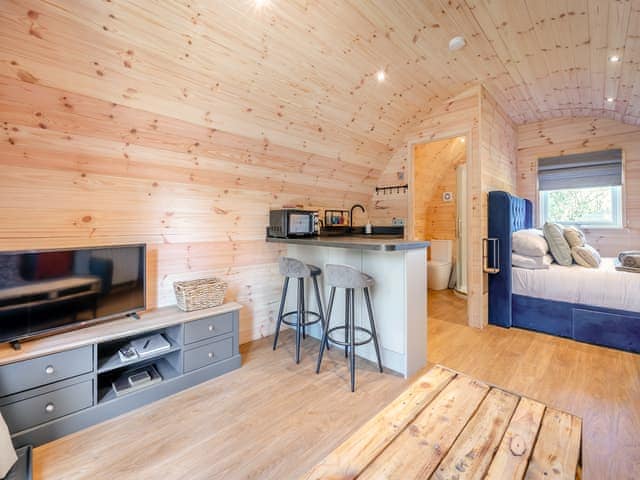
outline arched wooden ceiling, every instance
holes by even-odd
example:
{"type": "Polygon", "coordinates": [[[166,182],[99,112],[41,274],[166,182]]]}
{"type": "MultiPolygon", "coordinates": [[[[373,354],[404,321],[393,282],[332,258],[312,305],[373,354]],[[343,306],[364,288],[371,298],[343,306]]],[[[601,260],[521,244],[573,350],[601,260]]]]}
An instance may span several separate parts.
{"type": "Polygon", "coordinates": [[[600,116],[640,124],[640,0],[267,0],[261,9],[251,0],[167,0],[157,1],[3,0],[0,15],[0,55],[1,75],[143,110],[197,124],[324,155],[338,156],[363,165],[379,164],[401,140],[406,127],[432,106],[456,95],[471,86],[483,83],[516,124],[560,116],[600,116]],[[468,45],[456,53],[447,49],[450,37],[463,34],[468,45]],[[378,84],[376,71],[385,69],[387,80],[378,84]],[[611,54],[621,55],[622,61],[614,64],[607,60],[611,54]]]}

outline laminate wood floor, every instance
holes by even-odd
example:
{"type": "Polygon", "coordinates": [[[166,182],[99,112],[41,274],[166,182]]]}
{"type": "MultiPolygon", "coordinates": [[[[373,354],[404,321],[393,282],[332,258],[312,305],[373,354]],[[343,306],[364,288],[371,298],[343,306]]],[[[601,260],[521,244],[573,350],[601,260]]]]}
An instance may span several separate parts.
{"type": "MultiPolygon", "coordinates": [[[[342,354],[335,349],[329,355],[320,375],[313,373],[318,343],[312,340],[305,341],[302,362],[297,367],[293,360],[293,337],[286,331],[280,348],[274,353],[271,348],[272,337],[243,345],[243,366],[239,370],[136,411],[35,449],[35,479],[192,479],[297,478],[319,461],[405,389],[410,382],[391,374],[380,375],[371,364],[359,361],[357,392],[351,395],[348,386],[348,366],[342,354]]],[[[508,330],[494,327],[478,330],[465,326],[466,302],[449,292],[432,292],[429,299],[429,360],[576,415],[583,418],[583,479],[640,479],[640,356],[516,329],[508,330]]]]}

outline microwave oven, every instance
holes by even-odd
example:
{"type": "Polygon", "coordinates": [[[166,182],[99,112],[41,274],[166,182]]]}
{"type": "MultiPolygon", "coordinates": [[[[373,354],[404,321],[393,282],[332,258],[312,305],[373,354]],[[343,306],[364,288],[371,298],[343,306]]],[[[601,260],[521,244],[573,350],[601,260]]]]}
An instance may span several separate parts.
{"type": "Polygon", "coordinates": [[[272,237],[283,238],[298,237],[313,236],[318,234],[318,212],[309,210],[284,209],[270,210],[269,221],[269,225],[267,229],[267,236],[272,237]]]}

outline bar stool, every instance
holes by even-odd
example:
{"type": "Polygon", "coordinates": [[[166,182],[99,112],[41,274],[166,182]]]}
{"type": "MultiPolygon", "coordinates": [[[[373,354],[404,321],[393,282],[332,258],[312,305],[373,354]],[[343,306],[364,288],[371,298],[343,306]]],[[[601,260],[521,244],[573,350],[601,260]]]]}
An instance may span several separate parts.
{"type": "Polygon", "coordinates": [[[320,322],[323,335],[325,328],[325,323],[322,303],[317,278],[323,271],[317,266],[307,264],[297,259],[286,257],[280,257],[279,264],[280,273],[285,277],[284,282],[278,316],[274,341],[273,350],[276,349],[281,326],[282,323],[296,328],[296,355],[295,353],[296,364],[300,363],[300,354],[301,336],[306,339],[306,327],[320,322]],[[297,310],[284,313],[285,304],[289,281],[292,278],[297,278],[298,282],[297,297],[297,310]],[[306,310],[305,303],[304,283],[305,279],[310,277],[313,280],[318,312],[306,310]],[[287,321],[285,318],[294,314],[296,317],[295,321],[287,321]],[[309,315],[316,318],[314,320],[308,321],[309,315]]]}
{"type": "Polygon", "coordinates": [[[331,287],[329,301],[327,309],[326,326],[320,348],[317,364],[316,373],[319,373],[325,345],[329,342],[345,346],[345,357],[349,356],[350,363],[351,391],[355,392],[355,347],[373,342],[375,349],[379,371],[383,372],[378,341],[370,298],[369,287],[373,286],[375,282],[372,277],[350,266],[329,264],[325,266],[325,276],[327,284],[331,287]],[[336,288],[345,288],[345,320],[344,325],[340,325],[330,328],[330,323],[336,288]],[[367,309],[370,326],[370,330],[359,326],[355,326],[355,306],[354,297],[356,288],[362,288],[367,309]],[[344,341],[338,340],[330,335],[333,331],[344,330],[344,341]],[[356,330],[369,336],[363,340],[356,341],[356,330]]]}

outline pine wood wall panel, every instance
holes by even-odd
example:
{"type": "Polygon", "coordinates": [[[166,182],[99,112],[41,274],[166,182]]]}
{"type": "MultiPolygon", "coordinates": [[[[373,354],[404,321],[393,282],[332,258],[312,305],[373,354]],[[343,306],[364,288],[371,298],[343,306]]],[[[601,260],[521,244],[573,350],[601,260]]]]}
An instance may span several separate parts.
{"type": "MultiPolygon", "coordinates": [[[[468,228],[469,239],[468,258],[468,300],[469,324],[480,328],[487,324],[486,309],[481,304],[487,300],[483,296],[482,254],[481,243],[483,225],[482,204],[482,168],[480,154],[480,88],[472,88],[452,100],[429,107],[427,116],[417,119],[411,127],[403,145],[395,151],[380,178],[380,184],[394,184],[398,182],[398,171],[405,179],[409,179],[409,151],[410,145],[463,135],[467,135],[467,157],[469,184],[467,203],[469,223],[468,228]]],[[[386,222],[394,216],[410,220],[411,214],[409,195],[392,195],[388,197],[374,194],[369,203],[371,215],[374,223],[386,222]]],[[[408,222],[407,235],[413,238],[412,224],[408,222]]]]}
{"type": "MultiPolygon", "coordinates": [[[[470,240],[468,252],[469,264],[468,289],[469,323],[480,328],[487,324],[488,294],[488,278],[482,271],[482,238],[487,237],[487,193],[496,189],[516,192],[516,162],[517,130],[510,118],[485,88],[471,89],[455,100],[433,108],[430,112],[431,116],[422,119],[407,138],[407,146],[411,142],[426,141],[469,132],[467,140],[471,158],[467,158],[469,182],[468,202],[470,210],[469,219],[469,234],[470,240]]],[[[407,218],[410,214],[408,195],[392,195],[387,198],[375,194],[370,201],[373,218],[379,222],[387,222],[393,217],[407,218]]],[[[408,171],[408,146],[401,147],[394,153],[380,179],[381,184],[397,182],[397,173],[408,171]]]]}
{"type": "Polygon", "coordinates": [[[535,211],[534,220],[539,223],[538,211],[537,168],[539,158],[615,148],[621,148],[624,153],[624,190],[625,224],[623,229],[586,229],[587,240],[605,256],[615,256],[620,250],[640,249],[640,129],[614,120],[584,117],[586,118],[562,118],[518,126],[517,191],[519,195],[532,200],[535,211]]]}
{"type": "Polygon", "coordinates": [[[291,202],[314,206],[346,207],[367,200],[375,182],[376,169],[227,133],[52,88],[0,77],[0,120],[2,124],[0,147],[0,249],[21,249],[143,242],[148,244],[148,306],[153,307],[174,303],[173,281],[217,274],[229,281],[228,297],[245,305],[241,315],[241,338],[243,342],[271,334],[281,286],[276,260],[283,249],[264,242],[268,210],[291,202]]]}
{"type": "MultiPolygon", "coordinates": [[[[480,212],[481,238],[488,238],[488,192],[495,190],[502,190],[512,193],[516,192],[517,130],[511,120],[503,110],[485,89],[481,88],[479,96],[480,100],[479,144],[481,164],[481,207],[480,212]]],[[[482,317],[485,326],[488,321],[488,274],[483,273],[481,282],[482,288],[482,317]]]]}

